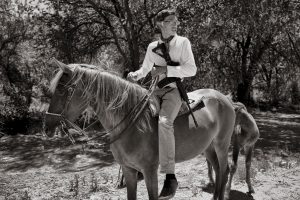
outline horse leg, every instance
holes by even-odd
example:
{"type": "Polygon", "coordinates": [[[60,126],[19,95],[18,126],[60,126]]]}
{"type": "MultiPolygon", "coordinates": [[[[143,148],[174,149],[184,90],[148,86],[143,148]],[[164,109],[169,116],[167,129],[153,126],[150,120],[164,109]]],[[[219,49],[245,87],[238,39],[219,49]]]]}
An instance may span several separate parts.
{"type": "Polygon", "coordinates": [[[245,158],[246,170],[246,182],[248,186],[248,194],[251,194],[255,192],[251,184],[251,180],[250,179],[251,175],[250,174],[251,164],[253,152],[253,145],[251,146],[247,146],[247,144],[244,148],[245,152],[246,160],[245,158]]]}
{"type": "Polygon", "coordinates": [[[126,187],[126,183],[122,170],[122,166],[120,166],[119,169],[119,173],[117,183],[117,188],[120,189],[125,188],[126,187]]]}
{"type": "Polygon", "coordinates": [[[240,149],[238,142],[238,139],[236,134],[234,133],[233,139],[232,144],[233,142],[233,148],[232,163],[230,167],[230,175],[229,180],[226,187],[225,195],[225,199],[229,199],[230,192],[231,188],[232,180],[237,168],[237,162],[240,149]]]}
{"type": "Polygon", "coordinates": [[[154,168],[149,168],[142,170],[142,171],[145,181],[148,193],[149,199],[150,200],[158,200],[158,184],[157,171],[157,167],[152,167],[154,168]]]}
{"type": "MultiPolygon", "coordinates": [[[[126,181],[122,172],[121,172],[122,174],[120,175],[122,176],[118,178],[118,182],[117,187],[119,189],[125,188],[126,186],[126,181]]],[[[138,172],[137,175],[137,181],[140,181],[144,179],[143,174],[140,172],[138,172]]]]}
{"type": "MultiPolygon", "coordinates": [[[[205,150],[205,154],[206,158],[210,164],[213,168],[215,172],[216,181],[214,185],[214,189],[213,200],[217,200],[218,196],[217,197],[216,187],[217,182],[218,184],[219,175],[218,177],[219,171],[219,165],[217,155],[215,151],[213,146],[211,145],[205,150]]],[[[208,185],[207,187],[209,188],[210,186],[208,185]]]]}
{"type": "Polygon", "coordinates": [[[212,166],[212,164],[210,163],[208,159],[206,159],[208,170],[209,183],[207,184],[212,186],[216,183],[214,183],[213,174],[212,169],[213,171],[212,166]]]}
{"type": "Polygon", "coordinates": [[[134,169],[129,167],[123,166],[122,167],[123,173],[126,181],[127,193],[127,199],[130,200],[135,200],[137,199],[136,195],[137,187],[137,170],[134,169]]]}
{"type": "Polygon", "coordinates": [[[123,173],[120,178],[118,180],[117,188],[120,189],[124,188],[125,186],[126,188],[126,183],[123,173]]]}
{"type": "Polygon", "coordinates": [[[218,200],[224,200],[225,187],[228,179],[229,168],[228,163],[228,150],[230,142],[230,137],[227,138],[229,138],[228,141],[224,140],[219,142],[216,142],[214,145],[218,160],[219,165],[219,169],[216,178],[216,183],[215,187],[218,200]]]}

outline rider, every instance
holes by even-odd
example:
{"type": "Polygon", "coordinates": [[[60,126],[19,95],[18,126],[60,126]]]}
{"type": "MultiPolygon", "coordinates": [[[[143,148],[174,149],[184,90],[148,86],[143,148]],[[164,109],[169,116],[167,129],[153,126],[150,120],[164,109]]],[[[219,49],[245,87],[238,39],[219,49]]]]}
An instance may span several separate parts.
{"type": "Polygon", "coordinates": [[[138,71],[128,73],[128,79],[135,81],[146,76],[151,71],[152,78],[159,77],[158,87],[155,90],[154,94],[160,98],[161,104],[161,108],[159,112],[158,132],[159,140],[159,152],[160,172],[166,174],[166,178],[159,199],[168,199],[174,196],[178,185],[175,175],[175,147],[174,128],[173,124],[182,104],[181,96],[176,84],[174,81],[174,77],[182,79],[185,77],[190,77],[195,75],[197,70],[194,59],[190,42],[187,38],[177,35],[177,27],[179,24],[175,10],[166,9],[159,12],[156,18],[156,24],[162,33],[160,39],[149,44],[142,66],[138,71]]]}

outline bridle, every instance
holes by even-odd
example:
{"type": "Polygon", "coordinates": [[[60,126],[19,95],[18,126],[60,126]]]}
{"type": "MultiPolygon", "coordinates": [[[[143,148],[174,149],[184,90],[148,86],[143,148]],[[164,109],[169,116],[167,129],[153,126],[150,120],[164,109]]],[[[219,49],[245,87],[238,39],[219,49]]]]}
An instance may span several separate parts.
{"type": "MultiPolygon", "coordinates": [[[[78,130],[79,127],[79,129],[81,128],[74,123],[69,120],[65,117],[65,112],[69,106],[70,103],[75,91],[77,87],[77,84],[72,84],[70,85],[66,84],[58,83],[58,85],[62,85],[63,87],[68,89],[68,93],[66,99],[67,97],[65,104],[61,113],[58,113],[46,112],[46,116],[56,117],[59,118],[60,126],[61,124],[61,129],[69,138],[72,143],[75,144],[75,140],[68,130],[68,125],[71,125],[74,129],[78,130]]],[[[86,136],[85,132],[80,132],[82,133],[86,136]]]]}
{"type": "MultiPolygon", "coordinates": [[[[99,138],[107,138],[110,134],[113,131],[118,127],[125,121],[129,119],[130,121],[128,125],[119,133],[114,137],[108,141],[107,140],[106,145],[109,145],[113,143],[119,139],[123,134],[125,132],[135,123],[139,116],[144,110],[144,109],[148,103],[149,100],[153,93],[158,81],[158,77],[156,77],[150,86],[148,91],[146,95],[144,95],[140,102],[136,104],[128,114],[124,116],[122,120],[109,130],[107,131],[101,132],[97,132],[98,136],[89,139],[85,142],[99,138]]],[[[67,135],[72,143],[73,144],[75,144],[75,140],[68,130],[68,126],[74,129],[83,135],[88,138],[88,135],[85,130],[81,128],[73,122],[69,120],[65,117],[65,112],[68,108],[71,101],[74,95],[74,93],[77,87],[77,84],[73,84],[69,85],[60,83],[57,84],[59,85],[63,85],[65,88],[68,87],[68,92],[66,101],[63,109],[61,113],[58,113],[46,112],[46,116],[58,117],[60,122],[62,131],[67,135]]]]}

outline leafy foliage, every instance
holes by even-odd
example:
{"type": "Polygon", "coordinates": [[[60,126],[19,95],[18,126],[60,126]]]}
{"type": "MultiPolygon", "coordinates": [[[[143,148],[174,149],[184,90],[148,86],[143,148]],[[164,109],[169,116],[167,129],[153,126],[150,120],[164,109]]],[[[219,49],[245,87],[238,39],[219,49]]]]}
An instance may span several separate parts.
{"type": "Polygon", "coordinates": [[[12,120],[23,117],[27,114],[28,105],[30,105],[31,97],[31,89],[33,82],[29,79],[30,75],[30,72],[27,65],[20,67],[22,63],[22,57],[20,51],[26,47],[22,45],[28,38],[27,32],[28,28],[28,22],[23,19],[24,7],[16,5],[6,0],[0,2],[0,11],[3,18],[0,22],[1,31],[0,34],[0,73],[2,85],[1,84],[3,100],[0,111],[0,115],[1,121],[12,120]]]}
{"type": "Polygon", "coordinates": [[[0,26],[1,30],[0,35],[0,85],[1,89],[0,91],[1,99],[0,110],[1,130],[9,132],[26,132],[31,117],[29,109],[35,94],[33,89],[43,80],[43,70],[40,66],[41,62],[37,57],[38,53],[32,48],[32,38],[34,34],[34,24],[30,14],[33,12],[32,8],[6,0],[0,2],[0,9],[1,17],[0,26]]]}
{"type": "MultiPolygon", "coordinates": [[[[296,12],[300,5],[292,1],[272,1],[268,0],[262,1],[250,0],[252,1],[195,1],[181,2],[180,10],[183,15],[183,23],[184,31],[189,37],[194,45],[198,63],[201,67],[200,74],[201,78],[195,80],[198,82],[204,78],[206,82],[205,86],[214,87],[224,91],[234,91],[239,101],[248,103],[251,91],[254,83],[258,82],[258,77],[266,64],[270,66],[268,71],[273,75],[272,80],[276,77],[281,79],[279,71],[282,66],[290,66],[290,62],[282,56],[284,56],[289,59],[290,55],[274,53],[285,49],[290,50],[287,34],[290,30],[299,30],[299,13],[296,12]]],[[[292,73],[286,73],[287,77],[292,73]]],[[[293,37],[300,38],[293,34],[293,37]]]]}
{"type": "MultiPolygon", "coordinates": [[[[106,66],[120,72],[137,70],[140,66],[148,44],[153,40],[154,18],[160,10],[170,7],[176,8],[181,23],[177,34],[188,37],[191,42],[198,70],[197,76],[187,79],[186,86],[188,90],[203,88],[214,88],[226,93],[232,93],[237,100],[248,104],[254,101],[263,101],[268,104],[278,105],[284,102],[296,103],[299,95],[300,38],[299,34],[300,28],[300,4],[292,0],[252,0],[248,1],[228,0],[217,1],[193,0],[169,0],[157,1],[141,0],[137,1],[129,0],[40,0],[37,4],[35,0],[24,1],[18,0],[14,1],[2,0],[0,4],[0,77],[1,98],[0,111],[1,127],[9,121],[25,119],[31,117],[33,101],[48,101],[47,84],[56,70],[47,65],[47,60],[54,57],[66,63],[88,63],[106,66]]],[[[38,108],[34,110],[40,112],[38,108]]]]}

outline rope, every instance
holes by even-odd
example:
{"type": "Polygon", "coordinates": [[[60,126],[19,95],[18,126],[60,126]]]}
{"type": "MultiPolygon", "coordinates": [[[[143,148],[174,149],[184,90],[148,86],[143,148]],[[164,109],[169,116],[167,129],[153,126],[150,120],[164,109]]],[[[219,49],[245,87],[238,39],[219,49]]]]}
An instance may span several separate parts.
{"type": "MultiPolygon", "coordinates": [[[[139,116],[144,110],[148,102],[148,101],[153,93],[158,81],[158,77],[156,77],[151,86],[149,89],[149,91],[140,102],[138,105],[142,103],[143,103],[141,108],[140,109],[139,106],[134,107],[137,109],[138,107],[139,109],[139,110],[135,116],[131,121],[128,126],[125,127],[119,134],[109,141],[107,145],[109,145],[113,143],[119,139],[123,134],[123,133],[131,127],[136,121],[139,116]]],[[[111,133],[108,133],[101,137],[106,137],[111,133]]],[[[135,115],[130,115],[133,116],[135,115]]],[[[133,110],[135,110],[134,108],[133,110]]]]}

